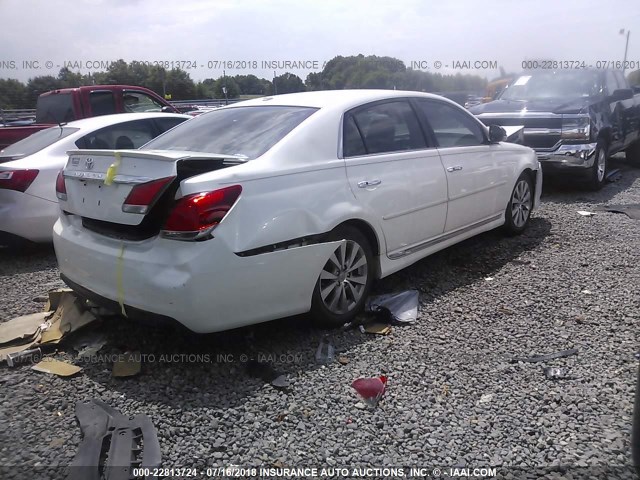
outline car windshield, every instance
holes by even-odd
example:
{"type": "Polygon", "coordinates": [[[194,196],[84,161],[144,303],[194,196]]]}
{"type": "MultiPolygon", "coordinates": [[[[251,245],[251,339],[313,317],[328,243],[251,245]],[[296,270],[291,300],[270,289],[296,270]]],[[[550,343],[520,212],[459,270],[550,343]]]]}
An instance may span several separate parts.
{"type": "Polygon", "coordinates": [[[146,144],[142,149],[147,150],[183,150],[228,155],[237,155],[249,159],[254,159],[262,155],[288,134],[292,130],[318,109],[308,107],[288,106],[248,106],[222,109],[203,114],[180,125],[146,144]]]}
{"type": "Polygon", "coordinates": [[[79,130],[79,128],[55,126],[35,133],[20,141],[7,147],[0,152],[0,156],[26,156],[31,155],[43,149],[68,136],[79,130]]]}
{"type": "Polygon", "coordinates": [[[500,98],[504,100],[534,100],[564,98],[589,97],[599,95],[602,91],[602,85],[601,76],[596,72],[576,70],[578,71],[561,71],[535,72],[521,75],[505,89],[500,98]]]}

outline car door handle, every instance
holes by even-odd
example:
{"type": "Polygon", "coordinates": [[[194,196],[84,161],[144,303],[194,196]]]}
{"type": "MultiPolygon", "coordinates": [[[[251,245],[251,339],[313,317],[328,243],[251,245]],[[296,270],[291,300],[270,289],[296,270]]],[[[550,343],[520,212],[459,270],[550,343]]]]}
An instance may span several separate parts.
{"type": "Polygon", "coordinates": [[[459,171],[463,169],[463,167],[458,165],[459,166],[455,166],[449,167],[446,169],[448,173],[449,172],[459,171]]]}
{"type": "Polygon", "coordinates": [[[357,184],[359,188],[368,188],[366,187],[381,185],[382,181],[378,179],[374,179],[374,180],[365,181],[361,181],[357,184]]]}

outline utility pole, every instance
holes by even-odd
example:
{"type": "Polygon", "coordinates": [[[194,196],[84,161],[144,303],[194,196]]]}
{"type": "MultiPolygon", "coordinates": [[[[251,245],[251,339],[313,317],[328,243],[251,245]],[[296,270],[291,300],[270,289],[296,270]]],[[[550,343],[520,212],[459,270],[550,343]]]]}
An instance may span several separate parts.
{"type": "Polygon", "coordinates": [[[276,71],[274,70],[273,84],[274,90],[274,95],[277,95],[276,77],[276,71]]]}
{"type": "MultiPolygon", "coordinates": [[[[630,34],[630,30],[626,30],[626,42],[624,55],[623,66],[622,70],[624,74],[624,72],[626,68],[626,64],[628,49],[629,40],[630,34]]],[[[624,34],[625,30],[621,28],[620,33],[620,34],[624,34]]]]}
{"type": "Polygon", "coordinates": [[[223,83],[222,90],[225,97],[225,105],[228,105],[228,100],[226,82],[226,72],[227,71],[223,70],[223,83]]]}

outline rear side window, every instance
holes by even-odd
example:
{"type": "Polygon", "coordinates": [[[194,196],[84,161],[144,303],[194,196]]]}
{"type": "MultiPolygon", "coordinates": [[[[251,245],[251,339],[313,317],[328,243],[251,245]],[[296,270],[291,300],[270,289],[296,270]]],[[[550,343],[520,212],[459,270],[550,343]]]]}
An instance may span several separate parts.
{"type": "Polygon", "coordinates": [[[449,147],[474,146],[483,145],[485,140],[482,128],[474,119],[471,115],[458,108],[443,102],[426,100],[418,100],[417,104],[424,115],[433,131],[439,147],[449,147]]]}
{"type": "Polygon", "coordinates": [[[169,130],[174,127],[187,120],[188,119],[182,118],[166,117],[168,118],[158,118],[154,119],[154,121],[158,127],[160,133],[164,133],[165,131],[169,130]]]}
{"type": "Polygon", "coordinates": [[[56,126],[35,133],[26,138],[7,147],[2,151],[2,155],[20,155],[25,156],[33,154],[49,146],[79,130],[78,128],[68,127],[61,127],[56,126]]]}
{"type": "Polygon", "coordinates": [[[75,119],[73,108],[71,93],[63,93],[61,94],[52,94],[40,96],[37,101],[36,119],[36,123],[62,123],[72,121],[75,119]]]}
{"type": "Polygon", "coordinates": [[[254,107],[235,107],[217,110],[195,117],[145,145],[144,150],[151,149],[182,150],[225,155],[238,155],[250,160],[261,156],[318,109],[308,107],[288,106],[256,106],[254,107]]]}
{"type": "Polygon", "coordinates": [[[357,156],[366,154],[366,151],[363,140],[352,115],[349,115],[345,117],[344,131],[343,152],[345,157],[357,156]]]}
{"type": "Polygon", "coordinates": [[[77,148],[102,149],[137,149],[155,137],[150,120],[137,120],[106,127],[86,135],[76,142],[77,148]]]}
{"type": "Polygon", "coordinates": [[[371,154],[384,153],[426,148],[426,143],[415,114],[408,102],[404,101],[391,101],[357,109],[353,114],[355,122],[364,139],[366,153],[371,154]]]}
{"type": "Polygon", "coordinates": [[[114,97],[113,93],[109,91],[96,91],[90,93],[89,98],[91,107],[92,115],[97,116],[112,114],[116,113],[114,97]]]}

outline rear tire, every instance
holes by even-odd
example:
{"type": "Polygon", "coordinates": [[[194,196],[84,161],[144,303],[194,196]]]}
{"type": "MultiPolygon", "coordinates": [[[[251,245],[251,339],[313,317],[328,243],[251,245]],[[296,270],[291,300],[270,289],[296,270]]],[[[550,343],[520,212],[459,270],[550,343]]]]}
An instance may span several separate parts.
{"type": "Polygon", "coordinates": [[[588,185],[590,190],[597,191],[601,189],[605,184],[608,167],[608,150],[606,145],[599,142],[595,154],[594,164],[590,169],[588,185]]]}
{"type": "Polygon", "coordinates": [[[534,191],[533,182],[530,175],[524,171],[517,180],[511,195],[509,202],[505,211],[505,219],[504,230],[506,234],[511,236],[520,234],[524,232],[529,224],[533,207],[534,191]]]}
{"type": "Polygon", "coordinates": [[[346,240],[345,244],[339,246],[323,268],[320,274],[313,292],[311,312],[314,322],[318,326],[330,328],[340,326],[352,320],[363,308],[372,286],[374,279],[373,252],[371,246],[365,235],[355,228],[347,225],[338,227],[328,234],[327,241],[346,240]]]}

